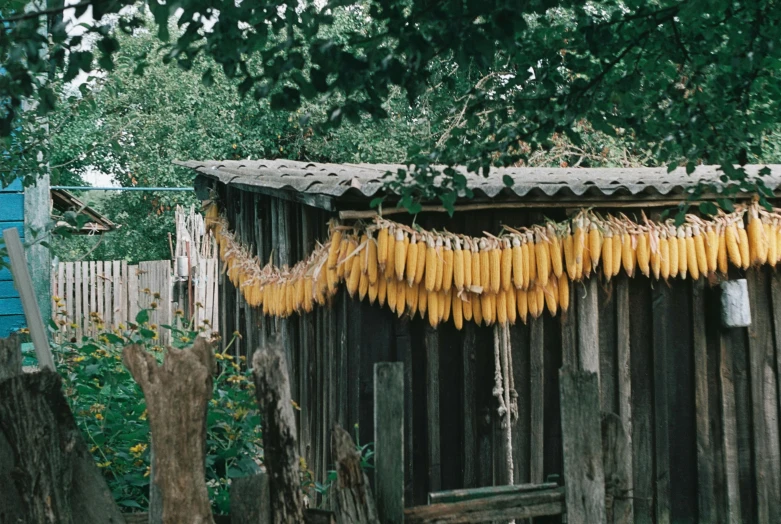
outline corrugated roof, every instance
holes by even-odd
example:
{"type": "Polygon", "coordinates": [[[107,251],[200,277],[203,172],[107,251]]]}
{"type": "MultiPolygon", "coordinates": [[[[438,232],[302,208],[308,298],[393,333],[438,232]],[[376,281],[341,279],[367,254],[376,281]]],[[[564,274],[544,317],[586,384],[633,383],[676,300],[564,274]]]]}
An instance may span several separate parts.
{"type": "MultiPolygon", "coordinates": [[[[682,167],[668,174],[667,168],[494,168],[487,178],[467,171],[464,167],[456,169],[467,178],[468,187],[474,191],[474,200],[491,200],[512,201],[544,199],[597,200],[607,197],[626,199],[647,199],[651,200],[683,198],[688,190],[702,181],[722,188],[725,184],[720,181],[722,173],[717,166],[700,166],[689,176],[682,167]],[[503,183],[505,176],[511,176],[514,182],[510,188],[503,183]]],[[[207,177],[235,187],[263,192],[304,194],[331,200],[366,200],[379,195],[383,189],[383,176],[389,171],[395,172],[404,165],[366,164],[338,164],[314,163],[286,160],[228,160],[224,161],[184,161],[175,164],[193,169],[207,177]]],[[[781,187],[781,165],[769,165],[772,174],[761,178],[773,191],[781,187]]],[[[757,177],[760,165],[746,167],[750,177],[757,177]]]]}

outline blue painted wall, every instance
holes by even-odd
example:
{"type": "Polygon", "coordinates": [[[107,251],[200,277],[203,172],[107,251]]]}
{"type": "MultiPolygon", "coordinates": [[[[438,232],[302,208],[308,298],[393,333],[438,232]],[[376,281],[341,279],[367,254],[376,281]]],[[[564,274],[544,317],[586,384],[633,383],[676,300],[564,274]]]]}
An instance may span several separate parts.
{"type": "MultiPolygon", "coordinates": [[[[0,337],[6,337],[26,325],[18,293],[14,287],[11,274],[6,268],[0,271],[0,337]]],[[[22,238],[24,233],[24,196],[22,182],[18,179],[5,189],[0,189],[0,232],[10,227],[17,227],[22,238]]]]}

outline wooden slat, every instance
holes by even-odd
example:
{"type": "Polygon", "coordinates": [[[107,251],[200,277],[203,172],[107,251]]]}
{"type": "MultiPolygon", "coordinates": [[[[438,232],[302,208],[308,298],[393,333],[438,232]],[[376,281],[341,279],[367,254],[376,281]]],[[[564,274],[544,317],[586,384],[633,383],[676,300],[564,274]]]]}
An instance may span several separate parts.
{"type": "MultiPolygon", "coordinates": [[[[530,326],[519,322],[511,329],[512,359],[512,365],[514,377],[514,384],[518,397],[518,419],[512,429],[514,462],[514,484],[523,484],[531,482],[530,468],[531,458],[531,396],[530,383],[531,379],[530,360],[530,326]]],[[[478,386],[473,384],[473,388],[478,386]]]]}
{"type": "MultiPolygon", "coordinates": [[[[58,263],[58,268],[57,287],[58,285],[57,296],[64,301],[67,299],[65,289],[66,284],[65,271],[66,264],[62,262],[58,263]]],[[[61,308],[57,308],[57,309],[53,311],[55,321],[57,321],[62,317],[57,314],[61,308]]],[[[62,327],[60,330],[63,331],[62,327]]]]}
{"type": "Polygon", "coordinates": [[[596,373],[585,371],[575,371],[569,368],[561,368],[560,375],[561,420],[563,439],[564,476],[566,490],[566,504],[568,521],[580,523],[601,523],[606,521],[605,504],[605,482],[603,466],[602,441],[600,419],[600,409],[599,386],[596,373]]]}
{"type": "Polygon", "coordinates": [[[81,326],[83,335],[88,335],[90,327],[89,323],[90,315],[90,270],[89,262],[81,262],[82,284],[82,317],[81,326]]]}
{"type": "Polygon", "coordinates": [[[128,322],[135,322],[135,320],[139,310],[139,282],[138,271],[139,269],[137,265],[129,265],[127,269],[127,276],[128,322]]]}
{"type": "MultiPolygon", "coordinates": [[[[67,322],[69,323],[74,321],[75,304],[74,281],[74,262],[69,262],[65,264],[65,274],[66,282],[65,297],[67,317],[67,322]]],[[[71,330],[67,325],[65,330],[69,332],[71,330]]]]}
{"type": "Polygon", "coordinates": [[[113,282],[112,284],[113,276],[113,263],[110,261],[104,261],[103,277],[104,297],[104,311],[103,315],[104,323],[107,329],[110,329],[114,322],[113,313],[113,303],[112,294],[113,282]]]}
{"type": "Polygon", "coordinates": [[[129,280],[128,273],[129,275],[128,263],[125,261],[121,261],[121,291],[119,308],[120,306],[120,320],[126,327],[129,320],[128,303],[128,286],[129,280]]]}
{"type": "Polygon", "coordinates": [[[576,369],[579,365],[578,358],[577,337],[578,339],[577,328],[577,318],[576,285],[571,284],[569,289],[570,291],[570,306],[567,312],[560,312],[562,354],[562,366],[576,369]]]}
{"type": "Polygon", "coordinates": [[[559,488],[557,484],[552,482],[546,483],[531,483],[512,485],[505,485],[467,489],[446,490],[437,492],[429,493],[429,504],[450,503],[487,498],[502,495],[518,494],[559,488]]]}
{"type": "Polygon", "coordinates": [[[374,425],[376,501],[378,514],[383,524],[402,524],[404,520],[404,371],[403,362],[382,362],[374,364],[374,425]]]}
{"type": "Polygon", "coordinates": [[[103,308],[103,262],[99,261],[95,262],[94,275],[95,282],[94,283],[94,291],[91,296],[92,307],[102,320],[104,315],[103,308]]]}
{"type": "Polygon", "coordinates": [[[81,327],[83,323],[82,300],[82,288],[83,284],[82,279],[82,266],[80,262],[76,262],[74,265],[74,317],[71,321],[76,325],[75,334],[78,340],[81,340],[82,332],[81,327]]]}
{"type": "MultiPolygon", "coordinates": [[[[413,366],[412,343],[410,333],[410,318],[406,315],[400,319],[396,318],[396,345],[397,359],[404,363],[404,458],[405,490],[405,505],[411,504],[413,500],[414,469],[414,438],[414,429],[413,376],[413,366]]],[[[345,344],[345,351],[351,351],[352,349],[349,344],[345,344]]],[[[347,323],[346,308],[344,314],[344,322],[347,323]]],[[[349,391],[347,387],[345,392],[349,397],[349,391]]]]}
{"type": "Polygon", "coordinates": [[[633,443],[631,360],[631,333],[629,312],[630,308],[628,278],[623,272],[615,281],[616,319],[616,338],[617,410],[626,443],[625,453],[617,458],[617,462],[620,468],[619,476],[626,484],[618,487],[619,491],[623,493],[623,497],[616,497],[613,503],[613,522],[630,524],[634,521],[634,503],[632,495],[634,491],[634,477],[632,449],[633,443]]]}
{"type": "Polygon", "coordinates": [[[477,415],[475,402],[476,396],[476,372],[475,368],[476,362],[476,328],[473,322],[467,322],[464,327],[464,333],[462,345],[463,389],[463,457],[464,464],[462,485],[467,488],[473,488],[477,486],[477,466],[476,462],[477,456],[477,415]]]}
{"type": "Polygon", "coordinates": [[[124,322],[122,318],[122,310],[121,306],[122,300],[122,286],[121,263],[118,259],[112,263],[112,317],[113,323],[111,324],[115,327],[124,322]]]}
{"type": "Polygon", "coordinates": [[[777,389],[775,370],[775,357],[768,280],[763,268],[749,270],[747,276],[748,280],[752,322],[748,329],[750,384],[751,389],[753,450],[757,505],[757,522],[781,522],[781,507],[778,500],[781,495],[781,455],[779,451],[779,435],[777,389]]]}
{"type": "Polygon", "coordinates": [[[491,497],[452,503],[435,504],[410,508],[405,511],[405,522],[409,524],[418,524],[439,523],[444,524],[490,522],[495,521],[504,521],[562,514],[564,507],[564,497],[563,488],[508,495],[499,495],[491,497]]]}
{"type": "Polygon", "coordinates": [[[670,424],[667,399],[669,375],[667,367],[667,358],[671,350],[669,337],[671,300],[669,287],[665,286],[655,286],[652,293],[653,329],[654,421],[655,473],[656,495],[655,499],[656,517],[657,524],[670,524],[670,459],[669,428],[670,424]]]}
{"type": "Polygon", "coordinates": [[[599,381],[599,318],[598,287],[596,278],[590,278],[583,281],[582,285],[572,286],[576,288],[578,325],[578,345],[579,369],[596,373],[598,383],[599,381]]]}
{"type": "Polygon", "coordinates": [[[726,485],[726,515],[728,524],[736,524],[741,522],[741,507],[739,474],[737,422],[732,354],[732,346],[729,333],[720,336],[720,359],[719,382],[721,393],[721,410],[722,426],[724,469],[726,485]]]}
{"type": "Polygon", "coordinates": [[[705,281],[701,279],[692,283],[692,323],[694,354],[694,370],[697,437],[697,473],[698,495],[698,515],[700,520],[704,522],[713,522],[717,505],[714,492],[713,452],[710,426],[708,370],[707,339],[704,298],[705,288],[705,281]]]}
{"type": "Polygon", "coordinates": [[[541,483],[544,479],[544,392],[545,384],[544,351],[544,314],[538,318],[530,321],[530,420],[530,483],[541,483]]]}
{"type": "Polygon", "coordinates": [[[427,327],[425,337],[427,381],[427,413],[428,435],[428,465],[429,491],[439,491],[441,487],[440,436],[440,418],[439,414],[440,398],[439,369],[439,332],[435,329],[427,327]]]}

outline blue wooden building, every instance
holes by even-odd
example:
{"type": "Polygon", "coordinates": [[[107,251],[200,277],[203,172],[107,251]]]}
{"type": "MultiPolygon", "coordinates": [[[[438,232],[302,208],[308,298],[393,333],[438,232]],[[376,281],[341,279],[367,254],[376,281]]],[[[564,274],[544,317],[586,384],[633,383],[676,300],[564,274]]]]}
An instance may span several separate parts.
{"type": "MultiPolygon", "coordinates": [[[[8,269],[3,269],[0,273],[0,337],[5,337],[25,326],[25,320],[19,295],[14,286],[11,273],[8,269]]],[[[19,234],[23,239],[24,231],[24,190],[21,180],[17,179],[10,185],[0,191],[0,231],[14,226],[19,230],[19,234]]]]}

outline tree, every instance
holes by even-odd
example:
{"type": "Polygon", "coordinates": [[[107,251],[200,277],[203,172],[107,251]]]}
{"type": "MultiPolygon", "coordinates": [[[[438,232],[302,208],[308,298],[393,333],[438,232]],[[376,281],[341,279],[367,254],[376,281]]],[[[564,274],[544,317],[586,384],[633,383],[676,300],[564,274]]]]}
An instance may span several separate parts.
{"type": "MultiPolygon", "coordinates": [[[[135,67],[141,71],[156,59],[190,70],[202,54],[210,57],[228,77],[237,79],[239,93],[269,102],[271,108],[293,113],[318,96],[327,96],[330,106],[316,122],[321,129],[339,125],[342,121],[359,122],[362,115],[388,119],[387,101],[398,87],[414,105],[427,90],[439,86],[456,91],[454,112],[439,119],[448,134],[432,146],[410,147],[406,159],[416,164],[415,172],[398,174],[415,184],[394,184],[408,199],[440,196],[447,205],[464,180],[455,176],[441,187],[433,187],[433,164],[465,163],[474,171],[525,161],[531,152],[549,145],[553,134],[564,135],[577,146],[583,138],[581,122],[609,136],[622,137],[651,152],[655,162],[692,168],[699,162],[722,164],[726,178],[746,183],[744,172],[731,166],[764,159],[767,137],[777,131],[781,105],[781,86],[776,79],[781,50],[777,44],[781,12],[772,0],[728,1],[658,0],[654,2],[603,0],[588,2],[533,0],[520,4],[506,0],[480,1],[331,0],[324,5],[296,0],[218,3],[202,0],[185,0],[175,3],[145,2],[157,22],[157,36],[167,45],[161,57],[137,57],[135,67]],[[354,17],[357,26],[337,37],[328,32],[342,12],[354,17]],[[461,86],[440,66],[444,58],[476,81],[461,86]],[[172,16],[184,30],[172,39],[167,24],[172,16]]],[[[37,51],[48,44],[35,33],[43,17],[22,11],[23,2],[15,2],[15,15],[4,9],[0,48],[7,71],[1,89],[4,111],[0,133],[8,136],[22,98],[36,96],[44,112],[56,102],[49,86],[36,84],[35,73],[41,69],[37,51]]],[[[77,14],[91,6],[96,23],[89,30],[98,35],[98,54],[75,49],[80,39],[69,39],[63,27],[53,27],[49,54],[68,80],[99,65],[109,71],[116,67],[114,57],[121,44],[105,23],[105,16],[137,1],[79,2],[77,14]]],[[[119,27],[127,32],[143,24],[142,15],[120,18],[119,27]]],[[[208,68],[201,77],[210,86],[216,72],[208,68]]],[[[310,116],[302,112],[300,121],[307,123],[310,116]]]]}

